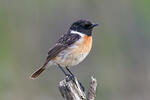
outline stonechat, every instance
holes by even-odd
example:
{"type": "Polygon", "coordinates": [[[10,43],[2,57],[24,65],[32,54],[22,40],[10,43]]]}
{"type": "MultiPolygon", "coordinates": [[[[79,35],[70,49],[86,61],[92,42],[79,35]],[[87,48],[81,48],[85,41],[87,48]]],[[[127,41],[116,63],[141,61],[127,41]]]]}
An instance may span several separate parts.
{"type": "Polygon", "coordinates": [[[89,53],[91,49],[92,45],[92,31],[94,27],[98,25],[99,24],[94,24],[91,22],[90,21],[81,19],[73,23],[66,34],[62,35],[53,47],[49,50],[48,55],[44,64],[36,71],[31,75],[31,78],[34,79],[38,77],[42,72],[50,66],[53,65],[57,65],[63,72],[66,76],[69,75],[73,75],[69,68],[72,66],[76,65],[83,61],[89,53]],[[64,69],[65,67],[69,74],[66,73],[64,69]]]}

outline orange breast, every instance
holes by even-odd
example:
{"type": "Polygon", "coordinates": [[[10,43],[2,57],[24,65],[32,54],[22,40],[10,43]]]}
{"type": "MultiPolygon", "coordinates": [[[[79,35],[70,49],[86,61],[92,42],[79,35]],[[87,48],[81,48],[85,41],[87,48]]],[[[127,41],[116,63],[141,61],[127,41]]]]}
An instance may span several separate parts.
{"type": "Polygon", "coordinates": [[[83,42],[78,44],[78,49],[79,51],[85,53],[83,52],[87,53],[90,52],[92,45],[92,36],[86,36],[85,34],[83,41],[83,42]]]}

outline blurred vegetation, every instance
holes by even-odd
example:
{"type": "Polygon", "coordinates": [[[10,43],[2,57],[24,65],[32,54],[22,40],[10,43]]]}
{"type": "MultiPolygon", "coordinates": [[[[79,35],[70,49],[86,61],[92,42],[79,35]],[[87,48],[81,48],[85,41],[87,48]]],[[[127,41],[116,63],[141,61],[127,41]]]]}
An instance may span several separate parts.
{"type": "Polygon", "coordinates": [[[87,19],[100,24],[93,32],[93,47],[91,52],[87,59],[79,65],[70,69],[79,77],[79,79],[87,88],[89,84],[90,76],[94,75],[97,79],[99,84],[97,92],[97,96],[96,100],[150,100],[150,94],[150,49],[150,1],[148,0],[0,0],[0,100],[62,100],[62,99],[57,88],[58,82],[64,78],[64,76],[56,66],[51,67],[36,80],[30,80],[28,77],[34,70],[44,63],[45,57],[49,49],[56,41],[61,34],[65,33],[72,22],[82,18],[87,19]]]}

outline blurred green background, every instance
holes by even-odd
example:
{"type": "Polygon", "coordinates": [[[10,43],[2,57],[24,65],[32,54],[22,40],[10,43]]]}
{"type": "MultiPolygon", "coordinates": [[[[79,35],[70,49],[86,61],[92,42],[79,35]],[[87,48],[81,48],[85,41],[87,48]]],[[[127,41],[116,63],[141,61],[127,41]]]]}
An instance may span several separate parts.
{"type": "Polygon", "coordinates": [[[99,24],[99,27],[95,28],[93,32],[93,47],[90,54],[82,63],[75,67],[70,68],[83,84],[88,89],[90,77],[93,75],[97,78],[98,82],[97,95],[96,100],[150,100],[150,0],[0,0],[0,100],[63,100],[58,90],[58,83],[65,77],[56,66],[53,66],[46,71],[36,80],[30,80],[29,76],[33,71],[44,63],[47,53],[49,49],[63,33],[65,33],[72,22],[82,18],[87,19],[99,24]]]}

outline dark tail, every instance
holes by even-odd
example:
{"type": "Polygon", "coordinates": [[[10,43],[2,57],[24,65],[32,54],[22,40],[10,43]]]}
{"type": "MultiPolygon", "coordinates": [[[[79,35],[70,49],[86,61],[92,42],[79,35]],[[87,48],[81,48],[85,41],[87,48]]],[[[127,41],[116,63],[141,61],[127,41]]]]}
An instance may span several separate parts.
{"type": "Polygon", "coordinates": [[[46,69],[47,61],[42,67],[33,73],[30,77],[31,79],[35,79],[46,69]]]}
{"type": "Polygon", "coordinates": [[[38,76],[46,69],[42,67],[42,68],[39,69],[30,76],[31,79],[34,79],[38,77],[38,76]]]}

